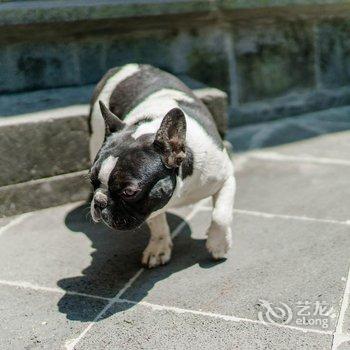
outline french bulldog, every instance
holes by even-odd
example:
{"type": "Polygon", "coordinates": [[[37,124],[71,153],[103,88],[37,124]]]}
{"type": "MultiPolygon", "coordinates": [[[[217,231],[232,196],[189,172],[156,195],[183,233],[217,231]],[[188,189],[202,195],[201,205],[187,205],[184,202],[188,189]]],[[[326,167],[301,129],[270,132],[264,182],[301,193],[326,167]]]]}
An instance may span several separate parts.
{"type": "Polygon", "coordinates": [[[236,185],[232,163],[214,122],[213,117],[205,106],[186,85],[174,76],[149,65],[129,64],[109,70],[96,87],[91,101],[90,118],[91,135],[90,144],[91,167],[89,175],[93,188],[93,195],[91,203],[91,215],[94,222],[102,221],[111,228],[118,230],[132,230],[147,221],[150,229],[151,237],[142,257],[142,263],[150,268],[167,263],[171,259],[172,241],[165,214],[168,209],[192,204],[208,197],[212,197],[213,207],[211,224],[207,233],[206,247],[214,259],[222,259],[231,246],[231,232],[232,212],[236,185]]]}

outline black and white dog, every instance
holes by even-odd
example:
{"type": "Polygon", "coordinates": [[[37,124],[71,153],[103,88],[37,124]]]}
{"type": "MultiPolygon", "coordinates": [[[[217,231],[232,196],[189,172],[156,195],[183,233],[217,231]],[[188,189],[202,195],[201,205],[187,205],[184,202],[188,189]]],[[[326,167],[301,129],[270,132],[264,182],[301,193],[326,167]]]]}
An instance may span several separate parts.
{"type": "Polygon", "coordinates": [[[182,82],[172,75],[148,65],[130,64],[109,70],[96,87],[92,100],[90,115],[91,136],[90,147],[92,166],[90,172],[90,176],[94,191],[91,207],[91,215],[95,222],[102,220],[106,224],[114,229],[127,230],[134,229],[147,220],[152,236],[143,254],[142,263],[151,268],[168,262],[171,256],[172,242],[165,214],[167,209],[191,204],[208,197],[212,196],[213,200],[212,222],[208,232],[206,247],[215,259],[224,257],[231,245],[231,232],[232,212],[235,190],[235,182],[232,164],[210,113],[201,101],[182,82]]]}

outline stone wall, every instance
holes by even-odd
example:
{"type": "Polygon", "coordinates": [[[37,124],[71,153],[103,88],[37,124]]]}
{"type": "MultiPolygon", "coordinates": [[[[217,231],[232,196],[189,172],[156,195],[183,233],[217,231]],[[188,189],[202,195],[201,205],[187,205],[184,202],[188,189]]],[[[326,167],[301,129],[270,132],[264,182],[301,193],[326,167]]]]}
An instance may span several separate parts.
{"type": "Polygon", "coordinates": [[[230,98],[231,125],[235,125],[278,118],[350,103],[350,1],[299,0],[193,1],[70,1],[14,2],[0,4],[0,93],[6,93],[69,86],[78,86],[96,83],[108,68],[130,62],[150,63],[180,76],[187,75],[208,85],[225,90],[230,98]]]}
{"type": "MultiPolygon", "coordinates": [[[[89,136],[88,117],[89,105],[71,106],[58,108],[54,108],[45,106],[41,111],[36,110],[32,113],[0,119],[0,217],[13,215],[75,201],[88,199],[91,190],[91,186],[88,180],[87,171],[90,165],[88,146],[89,136]]],[[[220,133],[224,135],[227,130],[227,95],[218,89],[207,87],[193,90],[197,97],[202,100],[213,116],[220,133]]],[[[5,97],[0,97],[0,105],[13,105],[15,99],[18,105],[24,104],[29,105],[41,100],[42,91],[23,94],[15,94],[5,97]]],[[[71,88],[67,89],[54,89],[45,96],[49,99],[47,104],[51,106],[62,100],[56,96],[61,93],[61,97],[71,95],[71,88]],[[67,90],[63,95],[61,90],[67,90]]]]}

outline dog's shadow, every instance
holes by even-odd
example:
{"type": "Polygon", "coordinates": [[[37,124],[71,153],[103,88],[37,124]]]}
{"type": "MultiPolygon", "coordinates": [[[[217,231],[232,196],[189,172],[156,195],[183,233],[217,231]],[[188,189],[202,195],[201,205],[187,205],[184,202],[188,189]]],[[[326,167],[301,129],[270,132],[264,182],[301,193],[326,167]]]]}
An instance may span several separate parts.
{"type": "MultiPolygon", "coordinates": [[[[90,240],[95,251],[92,252],[90,265],[82,271],[82,275],[62,279],[57,282],[58,286],[66,291],[58,303],[59,312],[66,314],[67,319],[85,322],[94,320],[102,305],[108,303],[109,298],[113,298],[142,267],[140,261],[142,252],[148,242],[149,232],[146,225],[137,230],[128,232],[115,232],[100,224],[93,224],[86,219],[87,205],[82,205],[68,213],[65,219],[65,224],[71,231],[84,233],[90,240]]],[[[181,218],[173,214],[167,214],[168,221],[171,229],[176,230],[181,224],[181,231],[174,241],[174,246],[172,258],[168,265],[149,270],[145,269],[135,283],[121,297],[137,302],[141,301],[153,287],[156,283],[167,278],[172,274],[190,267],[196,264],[203,268],[209,268],[219,263],[211,260],[209,255],[205,248],[205,239],[191,239],[191,227],[181,218]]],[[[121,311],[134,306],[130,303],[124,303],[117,309],[121,311]]],[[[110,317],[114,312],[109,312],[102,315],[99,319],[110,317]]]]}

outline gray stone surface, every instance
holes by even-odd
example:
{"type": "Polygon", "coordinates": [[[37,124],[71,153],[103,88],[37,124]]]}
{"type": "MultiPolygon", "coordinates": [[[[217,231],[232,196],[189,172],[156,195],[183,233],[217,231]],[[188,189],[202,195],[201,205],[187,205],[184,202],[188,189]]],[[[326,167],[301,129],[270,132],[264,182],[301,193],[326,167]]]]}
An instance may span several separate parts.
{"type": "Polygon", "coordinates": [[[88,20],[119,19],[131,17],[140,17],[160,15],[180,14],[181,15],[194,12],[205,13],[216,8],[214,1],[207,0],[171,1],[155,0],[157,1],[139,0],[128,1],[122,0],[78,0],[70,1],[64,0],[54,1],[18,1],[13,3],[3,4],[0,8],[0,12],[1,18],[0,25],[12,25],[42,23],[59,22],[67,22],[83,20],[88,20]]]}
{"type": "Polygon", "coordinates": [[[0,147],[1,151],[0,160],[0,166],[2,170],[0,176],[0,186],[8,185],[77,171],[86,169],[89,165],[88,144],[89,137],[88,126],[86,116],[75,115],[68,117],[62,117],[55,115],[55,112],[48,112],[45,118],[37,118],[37,116],[22,118],[7,118],[0,122],[0,147]]]}
{"type": "MultiPolygon", "coordinates": [[[[324,157],[331,157],[338,158],[338,154],[344,154],[347,148],[346,143],[346,134],[338,139],[337,135],[331,136],[334,133],[346,130],[350,130],[350,107],[339,107],[313,113],[310,113],[285,119],[233,128],[228,131],[226,138],[232,143],[234,151],[239,152],[276,146],[283,144],[288,144],[285,148],[295,148],[296,152],[300,154],[304,152],[306,146],[312,154],[324,157]],[[333,141],[326,141],[325,147],[319,148],[323,139],[318,136],[328,134],[325,138],[334,140],[330,150],[327,146],[333,141]],[[305,141],[304,146],[298,142],[305,139],[310,139],[309,141],[305,141]],[[340,141],[341,145],[337,146],[340,141]],[[314,149],[311,145],[315,145],[314,149]]],[[[283,147],[278,150],[286,149],[283,147]]]]}
{"type": "Polygon", "coordinates": [[[17,92],[30,89],[39,89],[90,84],[96,83],[105,71],[113,66],[131,62],[150,63],[178,75],[186,74],[209,85],[225,90],[230,97],[230,113],[232,125],[240,125],[265,120],[270,120],[346,104],[350,103],[348,64],[348,22],[349,4],[345,1],[314,0],[280,1],[211,1],[205,0],[183,1],[114,1],[110,0],[68,1],[19,1],[2,4],[0,8],[0,26],[5,26],[0,41],[0,63],[3,68],[0,73],[1,92],[17,92]]]}
{"type": "Polygon", "coordinates": [[[274,161],[254,159],[249,159],[240,166],[240,170],[236,172],[237,188],[236,204],[238,208],[276,214],[307,216],[321,219],[340,220],[349,220],[350,190],[349,186],[350,167],[343,165],[335,166],[331,164],[319,164],[306,162],[274,161]]]}
{"type": "Polygon", "coordinates": [[[50,119],[50,115],[66,117],[78,115],[87,115],[89,111],[89,107],[88,104],[93,93],[94,85],[83,85],[85,86],[75,87],[57,88],[12,94],[4,94],[0,95],[0,118],[3,117],[19,116],[24,117],[41,117],[45,116],[50,119]]]}
{"type": "Polygon", "coordinates": [[[113,66],[131,62],[150,63],[176,74],[186,74],[209,85],[225,90],[230,97],[230,116],[234,125],[275,119],[350,103],[348,62],[349,3],[345,0],[274,0],[228,1],[218,0],[154,1],[144,0],[122,1],[104,0],[72,1],[63,0],[59,1],[19,1],[2,3],[0,10],[0,25],[3,29],[0,41],[1,87],[1,92],[17,92],[30,89],[39,89],[90,84],[96,83],[105,71],[113,66]]]}
{"type": "MultiPolygon", "coordinates": [[[[205,234],[211,215],[210,210],[200,211],[184,225],[180,217],[186,217],[193,208],[181,208],[168,217],[173,231],[181,222],[182,230],[174,241],[173,257],[168,265],[152,270],[145,270],[135,277],[140,269],[140,256],[146,244],[148,233],[146,227],[130,232],[113,232],[103,226],[89,223],[88,208],[78,203],[39,211],[23,217],[21,221],[2,231],[0,238],[0,320],[3,327],[0,331],[0,348],[21,348],[28,346],[47,348],[61,348],[78,338],[75,349],[115,348],[158,349],[168,348],[287,349],[331,349],[333,331],[349,333],[349,311],[346,291],[350,245],[349,224],[331,220],[348,220],[348,167],[343,165],[294,160],[290,162],[248,158],[249,153],[238,157],[237,170],[238,190],[233,227],[233,247],[225,260],[213,262],[205,248],[205,234]],[[287,314],[277,317],[274,324],[259,321],[259,313],[266,318],[264,300],[271,303],[275,311],[285,303],[292,311],[291,323],[285,324],[287,314]],[[86,332],[82,333],[105,305],[105,299],[93,299],[89,293],[105,298],[114,297],[124,286],[122,299],[111,307],[86,332]],[[318,315],[307,315],[300,324],[300,306],[309,305],[311,312],[315,312],[317,303],[324,302],[330,315],[321,317],[322,324],[318,315]],[[238,209],[256,210],[286,215],[282,217],[243,211],[238,209]],[[307,215],[317,219],[307,220],[293,215],[307,215]]],[[[284,156],[302,154],[316,148],[327,148],[327,158],[335,158],[337,138],[344,153],[339,152],[339,158],[346,160],[346,134],[332,134],[306,141],[312,144],[297,143],[273,148],[284,156]]],[[[337,349],[348,349],[346,341],[337,349]]],[[[311,156],[320,157],[316,150],[311,156]]]]}
{"type": "Polygon", "coordinates": [[[1,73],[2,82],[0,92],[17,92],[25,90],[50,88],[70,86],[79,86],[97,83],[106,71],[110,68],[132,62],[151,64],[178,75],[188,75],[208,85],[227,90],[229,86],[229,76],[227,58],[225,54],[225,38],[222,34],[222,30],[209,22],[192,30],[176,22],[169,28],[169,23],[165,26],[158,22],[150,27],[140,19],[136,25],[132,23],[116,22],[112,20],[106,23],[82,22],[73,25],[73,28],[68,28],[62,23],[53,24],[47,28],[29,27],[27,31],[11,29],[0,41],[0,62],[8,68],[1,73]],[[62,36],[57,33],[62,32],[62,26],[66,34],[62,36]]]}
{"type": "Polygon", "coordinates": [[[110,18],[119,19],[126,17],[140,17],[162,15],[182,15],[190,13],[206,14],[210,12],[212,17],[221,16],[231,10],[282,7],[280,6],[294,7],[298,5],[312,5],[347,4],[347,0],[270,0],[266,1],[256,0],[245,1],[245,0],[234,1],[226,0],[188,0],[184,1],[168,0],[136,0],[131,1],[119,0],[75,0],[71,1],[67,0],[33,1],[9,1],[3,0],[4,4],[0,7],[1,20],[0,25],[12,25],[42,23],[59,22],[57,21],[67,22],[91,19],[91,20],[106,19],[110,18]]]}
{"type": "Polygon", "coordinates": [[[68,203],[73,201],[86,200],[90,193],[90,185],[86,176],[86,171],[71,173],[22,183],[0,187],[0,217],[13,215],[45,208],[57,205],[68,203]]]}
{"type": "Polygon", "coordinates": [[[77,350],[84,350],[102,347],[106,349],[126,348],[135,349],[217,349],[242,349],[246,350],[267,349],[275,350],[304,349],[330,349],[331,343],[331,336],[321,336],[313,334],[306,334],[286,329],[277,331],[272,327],[247,323],[238,323],[196,315],[181,313],[176,313],[164,310],[154,310],[140,305],[134,306],[126,304],[118,304],[109,311],[113,316],[98,323],[83,341],[76,346],[77,350]]]}
{"type": "Polygon", "coordinates": [[[327,158],[335,161],[339,160],[350,161],[350,131],[343,131],[334,133],[326,134],[297,142],[289,144],[285,144],[277,147],[272,147],[265,149],[268,152],[278,152],[278,154],[297,157],[306,157],[327,158]]]}
{"type": "MultiPolygon", "coordinates": [[[[78,336],[82,331],[86,325],[80,318],[75,320],[67,320],[63,314],[58,312],[57,307],[57,303],[61,297],[60,293],[48,293],[44,291],[39,291],[35,292],[31,290],[5,286],[1,286],[0,291],[0,320],[1,324],[0,337],[0,349],[41,349],[64,348],[65,342],[71,337],[78,336]]],[[[66,302],[66,307],[71,309],[73,313],[78,304],[81,308],[79,311],[81,316],[84,315],[87,320],[92,318],[105,306],[106,301],[76,296],[72,296],[70,300],[66,302]]]]}
{"type": "Polygon", "coordinates": [[[310,87],[314,85],[314,63],[313,42],[313,33],[311,24],[298,22],[283,23],[273,22],[270,24],[264,23],[243,23],[234,31],[235,49],[238,77],[240,84],[239,100],[242,102],[249,102],[282,95],[291,90],[295,90],[310,87]]]}
{"type": "MultiPolygon", "coordinates": [[[[257,320],[258,312],[263,310],[260,300],[266,300],[277,306],[284,302],[292,309],[293,317],[290,325],[297,325],[298,302],[309,302],[312,307],[318,302],[324,302],[334,310],[334,317],[340,310],[339,301],[342,297],[348,268],[347,263],[349,255],[348,248],[350,243],[349,228],[344,226],[318,223],[308,223],[297,221],[288,221],[281,219],[259,218],[236,213],[233,226],[233,247],[228,256],[228,260],[215,263],[210,260],[205,248],[205,234],[208,226],[209,212],[201,212],[190,223],[192,232],[188,231],[176,238],[174,242],[174,251],[171,263],[161,270],[146,271],[123,296],[127,299],[227,315],[257,320]]],[[[328,317],[326,328],[305,324],[300,327],[334,330],[336,318],[328,317]]]]}
{"type": "Polygon", "coordinates": [[[349,21],[342,19],[335,19],[321,22],[318,29],[317,38],[317,42],[320,52],[320,78],[322,86],[333,88],[348,85],[350,81],[349,51],[350,45],[349,36],[350,30],[349,21]]]}
{"type": "Polygon", "coordinates": [[[348,105],[350,104],[350,88],[346,86],[336,89],[328,89],[322,88],[315,90],[311,90],[296,92],[296,91],[288,93],[286,95],[275,97],[277,98],[246,103],[238,106],[231,106],[230,119],[231,126],[237,126],[254,123],[258,123],[272,120],[281,119],[289,117],[296,118],[296,116],[317,111],[325,110],[325,114],[328,112],[327,108],[341,106],[348,105]]]}
{"type": "MultiPolygon", "coordinates": [[[[33,213],[20,224],[12,227],[3,234],[0,246],[1,265],[0,280],[26,281],[33,284],[51,287],[59,287],[64,291],[94,294],[104,297],[113,297],[141,267],[140,261],[142,253],[148,240],[148,231],[145,226],[140,230],[129,232],[115,232],[100,224],[93,224],[90,217],[89,208],[86,204],[70,204],[33,213]]],[[[62,293],[62,298],[58,306],[60,312],[64,313],[70,319],[78,316],[74,314],[79,310],[71,310],[66,307],[71,295],[62,293]]],[[[172,214],[169,218],[170,227],[174,229],[181,222],[179,217],[172,214]]]]}
{"type": "MultiPolygon", "coordinates": [[[[4,94],[0,96],[0,117],[16,117],[29,118],[36,121],[39,116],[42,121],[45,117],[49,119],[53,117],[70,117],[78,115],[82,115],[86,116],[89,112],[89,102],[93,92],[95,85],[88,85],[72,87],[56,88],[11,94],[4,94]]],[[[179,77],[185,84],[191,88],[194,92],[207,106],[215,116],[219,120],[223,123],[222,119],[227,116],[227,97],[226,93],[215,88],[209,88],[204,84],[186,75],[180,74],[179,77]]],[[[4,120],[0,119],[4,123],[8,123],[4,120]]]]}
{"type": "Polygon", "coordinates": [[[350,348],[350,341],[345,341],[341,343],[337,348],[337,350],[346,350],[350,348]]]}

